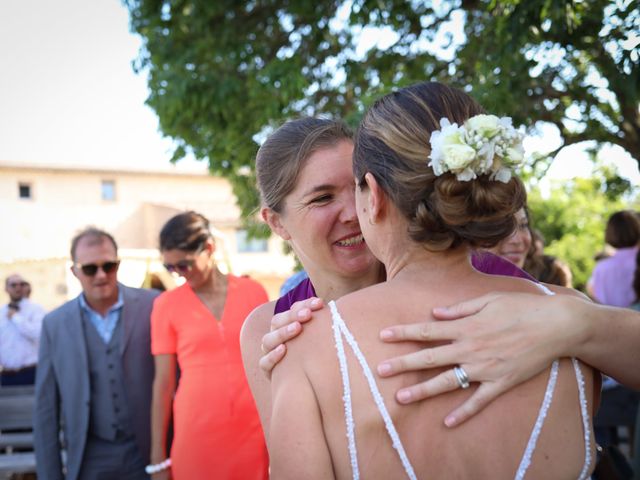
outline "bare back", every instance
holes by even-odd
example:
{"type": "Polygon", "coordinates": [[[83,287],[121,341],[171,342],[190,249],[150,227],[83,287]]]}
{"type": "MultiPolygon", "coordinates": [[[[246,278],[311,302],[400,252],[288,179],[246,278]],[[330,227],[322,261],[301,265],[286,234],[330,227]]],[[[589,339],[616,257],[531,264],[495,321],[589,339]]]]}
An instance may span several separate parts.
{"type": "MultiPolygon", "coordinates": [[[[383,379],[373,373],[380,392],[418,478],[514,478],[542,405],[550,374],[550,369],[501,396],[483,411],[459,427],[450,430],[441,422],[447,413],[471,394],[475,386],[402,407],[393,398],[397,390],[437,375],[443,369],[434,369],[427,372],[414,372],[383,379]]],[[[335,478],[353,478],[346,433],[342,381],[331,325],[331,314],[326,308],[317,320],[308,325],[306,334],[289,343],[288,357],[274,370],[272,382],[273,404],[271,445],[273,478],[290,478],[291,465],[283,456],[294,447],[313,447],[318,454],[305,454],[306,478],[314,478],[315,466],[328,462],[335,478]],[[297,446],[292,440],[282,441],[284,435],[292,436],[298,440],[297,446]]],[[[425,345],[412,343],[386,344],[379,341],[378,332],[386,326],[419,322],[429,318],[432,306],[449,304],[493,291],[541,292],[538,287],[528,282],[471,272],[453,286],[448,282],[426,285],[394,281],[374,286],[347,296],[337,302],[338,310],[357,342],[370,368],[375,372],[375,365],[388,358],[416,351],[425,345]]],[[[563,359],[559,363],[555,392],[533,454],[526,478],[578,478],[585,462],[585,438],[575,371],[571,359],[563,359]]],[[[404,478],[404,470],[397,452],[393,447],[362,371],[351,351],[346,349],[360,474],[364,478],[404,478]]],[[[590,368],[580,365],[584,375],[589,415],[592,415],[593,374],[590,368]]]]}

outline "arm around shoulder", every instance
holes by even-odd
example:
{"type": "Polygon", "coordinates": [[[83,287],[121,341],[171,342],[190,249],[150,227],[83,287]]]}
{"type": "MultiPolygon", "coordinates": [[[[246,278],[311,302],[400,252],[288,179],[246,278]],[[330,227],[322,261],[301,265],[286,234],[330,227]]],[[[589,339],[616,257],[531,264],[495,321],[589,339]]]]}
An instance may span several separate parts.
{"type": "Polygon", "coordinates": [[[640,363],[640,313],[631,309],[614,307],[598,304],[582,299],[565,297],[563,301],[567,303],[566,312],[574,318],[574,323],[579,324],[580,328],[576,327],[578,335],[568,354],[578,358],[630,388],[638,390],[640,386],[640,371],[637,367],[640,363]]]}

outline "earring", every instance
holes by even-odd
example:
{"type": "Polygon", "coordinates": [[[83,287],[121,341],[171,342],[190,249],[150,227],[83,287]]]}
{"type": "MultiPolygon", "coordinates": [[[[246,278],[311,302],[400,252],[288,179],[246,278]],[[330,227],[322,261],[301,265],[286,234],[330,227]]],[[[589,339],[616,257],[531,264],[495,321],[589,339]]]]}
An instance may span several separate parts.
{"type": "Polygon", "coordinates": [[[371,217],[368,217],[368,223],[373,226],[374,224],[375,226],[375,221],[372,220],[371,217]]]}

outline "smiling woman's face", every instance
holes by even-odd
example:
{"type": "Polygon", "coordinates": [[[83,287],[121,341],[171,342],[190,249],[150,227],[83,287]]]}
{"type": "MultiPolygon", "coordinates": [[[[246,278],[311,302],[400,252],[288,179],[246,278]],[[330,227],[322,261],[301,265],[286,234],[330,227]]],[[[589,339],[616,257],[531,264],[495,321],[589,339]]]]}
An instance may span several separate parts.
{"type": "Polygon", "coordinates": [[[377,268],[378,263],[368,249],[362,236],[355,209],[354,184],[352,172],[352,158],[353,144],[345,139],[334,146],[317,150],[307,160],[297,179],[295,189],[285,198],[284,207],[281,213],[270,213],[277,222],[269,221],[273,230],[290,243],[306,270],[312,275],[351,277],[361,276],[373,268],[377,268]]]}
{"type": "Polygon", "coordinates": [[[510,261],[520,268],[523,268],[527,254],[531,246],[532,240],[528,219],[525,210],[521,209],[515,215],[517,222],[516,230],[507,238],[491,249],[490,251],[510,261]]]}

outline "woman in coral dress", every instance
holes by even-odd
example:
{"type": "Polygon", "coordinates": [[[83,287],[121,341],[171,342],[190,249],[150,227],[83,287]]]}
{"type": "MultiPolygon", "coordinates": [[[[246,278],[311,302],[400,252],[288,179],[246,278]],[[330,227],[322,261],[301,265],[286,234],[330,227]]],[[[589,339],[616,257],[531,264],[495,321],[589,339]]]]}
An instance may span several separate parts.
{"type": "Polygon", "coordinates": [[[153,388],[151,465],[147,469],[155,480],[170,478],[178,480],[219,479],[266,479],[268,475],[268,457],[257,411],[247,383],[240,354],[239,335],[243,321],[254,308],[268,300],[266,292],[261,285],[251,279],[222,274],[213,263],[214,244],[206,218],[194,212],[186,212],[169,219],[160,233],[160,246],[166,268],[183,276],[186,284],[158,296],[152,312],[152,348],[156,369],[153,388]],[[172,404],[174,433],[169,461],[166,454],[167,434],[171,418],[172,404]],[[180,379],[176,389],[176,367],[180,366],[180,379]]]}

